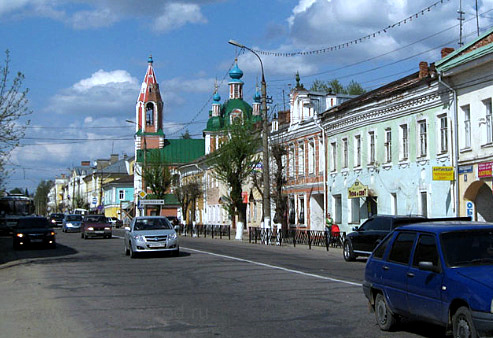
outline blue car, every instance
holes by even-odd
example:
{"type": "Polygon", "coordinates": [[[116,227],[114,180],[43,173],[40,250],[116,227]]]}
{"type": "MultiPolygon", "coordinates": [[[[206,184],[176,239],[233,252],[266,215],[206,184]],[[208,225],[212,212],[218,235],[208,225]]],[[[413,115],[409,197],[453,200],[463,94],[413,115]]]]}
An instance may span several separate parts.
{"type": "Polygon", "coordinates": [[[400,227],[391,232],[375,249],[367,261],[363,289],[381,330],[388,331],[394,327],[400,317],[407,317],[430,322],[446,327],[448,332],[452,331],[454,337],[470,337],[493,336],[493,223],[486,223],[455,221],[418,223],[400,227]]]}
{"type": "Polygon", "coordinates": [[[64,217],[62,225],[62,231],[65,232],[80,232],[81,228],[82,219],[82,215],[78,214],[69,214],[64,217]]]}

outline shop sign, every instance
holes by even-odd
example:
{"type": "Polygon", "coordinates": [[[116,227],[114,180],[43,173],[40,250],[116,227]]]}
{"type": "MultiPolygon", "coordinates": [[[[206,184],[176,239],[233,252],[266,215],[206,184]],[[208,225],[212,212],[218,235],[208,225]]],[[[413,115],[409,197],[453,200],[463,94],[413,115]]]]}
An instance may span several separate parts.
{"type": "Polygon", "coordinates": [[[356,198],[367,197],[368,195],[368,186],[363,185],[359,180],[356,180],[352,186],[348,188],[348,198],[356,198]]]}
{"type": "Polygon", "coordinates": [[[454,168],[450,166],[442,166],[438,167],[432,167],[433,171],[432,178],[434,180],[449,181],[453,181],[454,179],[454,168]]]}
{"type": "Polygon", "coordinates": [[[492,177],[492,168],[493,162],[486,162],[482,163],[478,163],[478,177],[481,178],[488,178],[492,177]]]}
{"type": "Polygon", "coordinates": [[[242,201],[245,205],[246,204],[248,203],[249,196],[248,192],[242,192],[242,201]]]}

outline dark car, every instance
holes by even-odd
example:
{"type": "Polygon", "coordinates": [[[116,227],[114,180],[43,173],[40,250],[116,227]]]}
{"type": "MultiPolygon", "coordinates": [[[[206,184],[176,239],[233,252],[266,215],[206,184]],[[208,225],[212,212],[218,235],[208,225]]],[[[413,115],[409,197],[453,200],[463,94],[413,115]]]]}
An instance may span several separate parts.
{"type": "Polygon", "coordinates": [[[408,216],[386,215],[375,215],[367,220],[358,228],[353,228],[353,232],[349,233],[346,237],[343,244],[343,256],[346,261],[354,261],[359,256],[369,256],[378,243],[396,227],[402,225],[426,220],[426,218],[421,216],[408,216]]]}
{"type": "Polygon", "coordinates": [[[51,223],[44,217],[26,217],[19,219],[13,230],[13,248],[18,249],[30,246],[46,246],[54,248],[56,247],[55,233],[51,223]]]}
{"type": "Polygon", "coordinates": [[[85,215],[81,227],[81,238],[86,239],[90,237],[95,237],[112,238],[112,224],[108,223],[107,218],[103,215],[85,215]]]}
{"type": "Polygon", "coordinates": [[[65,215],[62,213],[51,213],[49,217],[49,221],[51,222],[52,226],[62,226],[65,215]]]}
{"type": "Polygon", "coordinates": [[[426,321],[446,327],[448,332],[452,331],[454,337],[464,337],[493,336],[493,223],[487,223],[456,221],[420,223],[398,227],[379,244],[367,261],[363,286],[363,291],[369,302],[370,308],[375,314],[377,323],[382,330],[387,331],[394,327],[400,316],[426,321]]]}

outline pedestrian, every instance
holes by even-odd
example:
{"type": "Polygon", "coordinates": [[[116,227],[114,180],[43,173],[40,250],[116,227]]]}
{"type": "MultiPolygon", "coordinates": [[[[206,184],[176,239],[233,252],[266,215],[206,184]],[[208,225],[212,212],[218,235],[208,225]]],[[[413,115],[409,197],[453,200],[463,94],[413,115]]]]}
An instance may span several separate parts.
{"type": "Polygon", "coordinates": [[[330,245],[330,240],[331,236],[332,226],[334,223],[333,219],[332,218],[330,213],[327,213],[325,229],[327,237],[327,239],[329,242],[330,245]]]}

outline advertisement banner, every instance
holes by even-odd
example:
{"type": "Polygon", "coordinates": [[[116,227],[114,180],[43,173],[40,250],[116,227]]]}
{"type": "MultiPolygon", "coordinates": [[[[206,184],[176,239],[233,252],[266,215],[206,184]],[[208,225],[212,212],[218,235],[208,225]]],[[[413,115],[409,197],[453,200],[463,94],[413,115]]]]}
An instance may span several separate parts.
{"type": "Polygon", "coordinates": [[[432,178],[434,180],[449,181],[453,181],[454,179],[454,168],[452,167],[446,166],[442,166],[440,167],[432,167],[433,171],[432,178]]]}
{"type": "Polygon", "coordinates": [[[367,197],[368,195],[368,186],[363,185],[359,180],[356,180],[352,186],[348,188],[348,198],[354,198],[367,197]]]}
{"type": "Polygon", "coordinates": [[[482,163],[478,163],[478,177],[481,178],[487,178],[492,177],[492,168],[493,162],[486,162],[482,163]]]}

